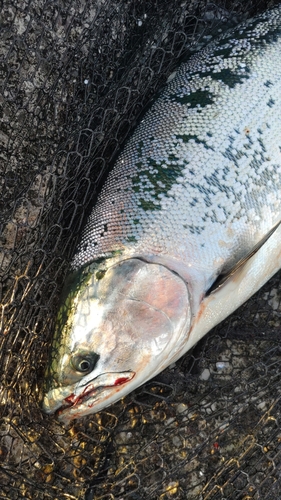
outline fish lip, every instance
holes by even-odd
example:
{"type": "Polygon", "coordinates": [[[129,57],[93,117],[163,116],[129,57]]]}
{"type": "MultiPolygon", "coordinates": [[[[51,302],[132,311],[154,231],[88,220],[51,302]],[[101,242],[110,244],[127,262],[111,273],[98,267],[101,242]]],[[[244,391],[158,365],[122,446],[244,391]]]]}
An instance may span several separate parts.
{"type": "Polygon", "coordinates": [[[71,394],[63,399],[62,405],[55,411],[55,416],[60,417],[64,413],[76,406],[77,407],[82,403],[88,400],[94,394],[98,395],[101,391],[115,387],[123,385],[130,381],[135,377],[136,373],[132,371],[122,372],[124,373],[116,372],[104,373],[98,376],[93,379],[88,381],[82,386],[77,386],[71,394]],[[98,383],[100,379],[111,376],[113,384],[108,383],[104,385],[98,383]],[[79,389],[83,390],[78,393],[79,389]]]}

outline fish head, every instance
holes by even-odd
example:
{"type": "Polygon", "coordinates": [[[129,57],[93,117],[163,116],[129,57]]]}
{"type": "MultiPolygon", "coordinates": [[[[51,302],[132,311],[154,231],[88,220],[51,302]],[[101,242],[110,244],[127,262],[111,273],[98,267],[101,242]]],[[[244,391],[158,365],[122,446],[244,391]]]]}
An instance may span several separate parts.
{"type": "Polygon", "coordinates": [[[47,386],[43,406],[46,413],[54,413],[64,422],[99,411],[121,398],[158,373],[171,363],[184,342],[184,338],[190,327],[190,310],[188,288],[183,279],[174,272],[160,264],[150,263],[137,258],[132,258],[110,265],[105,258],[101,263],[94,263],[73,275],[66,285],[64,298],[59,312],[46,380],[47,386]]]}

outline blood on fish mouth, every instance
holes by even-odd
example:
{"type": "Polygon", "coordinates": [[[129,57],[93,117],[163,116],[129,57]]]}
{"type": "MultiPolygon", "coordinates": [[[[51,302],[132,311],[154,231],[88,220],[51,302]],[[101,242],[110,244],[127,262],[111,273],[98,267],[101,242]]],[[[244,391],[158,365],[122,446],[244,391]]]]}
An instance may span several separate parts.
{"type": "Polygon", "coordinates": [[[136,375],[132,372],[132,377],[120,377],[115,380],[113,384],[101,386],[96,386],[92,383],[88,384],[84,389],[79,395],[75,395],[75,393],[72,393],[63,400],[64,404],[56,411],[56,415],[58,416],[66,410],[78,405],[84,401],[88,399],[95,393],[101,392],[102,390],[115,387],[116,386],[120,386],[131,380],[136,375]]]}

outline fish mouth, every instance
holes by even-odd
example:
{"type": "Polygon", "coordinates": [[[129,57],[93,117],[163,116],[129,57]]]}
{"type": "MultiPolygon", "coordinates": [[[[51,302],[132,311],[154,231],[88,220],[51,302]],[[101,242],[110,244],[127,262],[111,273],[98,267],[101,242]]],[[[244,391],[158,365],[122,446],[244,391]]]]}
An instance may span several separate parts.
{"type": "Polygon", "coordinates": [[[136,372],[130,371],[120,373],[116,372],[102,374],[95,378],[81,385],[77,384],[74,389],[73,392],[64,398],[60,407],[55,411],[55,415],[60,419],[62,419],[66,413],[75,408],[79,411],[78,407],[82,405],[86,405],[91,408],[98,402],[100,393],[107,393],[108,397],[113,389],[117,389],[133,379],[136,372]],[[91,400],[91,402],[87,405],[87,401],[91,400]]]}

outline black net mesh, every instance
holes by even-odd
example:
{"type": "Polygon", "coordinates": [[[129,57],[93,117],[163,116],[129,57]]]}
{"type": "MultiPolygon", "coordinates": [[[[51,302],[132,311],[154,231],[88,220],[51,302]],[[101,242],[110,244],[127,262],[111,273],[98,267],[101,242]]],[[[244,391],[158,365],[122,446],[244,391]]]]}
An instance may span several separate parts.
{"type": "Polygon", "coordinates": [[[198,47],[219,31],[271,6],[275,2],[226,0],[154,1],[122,0],[2,0],[1,7],[0,68],[1,76],[0,180],[1,184],[0,217],[0,291],[1,297],[0,332],[0,499],[107,499],[187,499],[216,500],[281,499],[281,432],[279,428],[281,355],[280,308],[281,289],[278,274],[252,299],[206,337],[181,360],[121,402],[100,413],[76,422],[68,429],[41,412],[42,381],[61,288],[83,224],[113,159],[144,109],[183,56],[198,47]]]}

